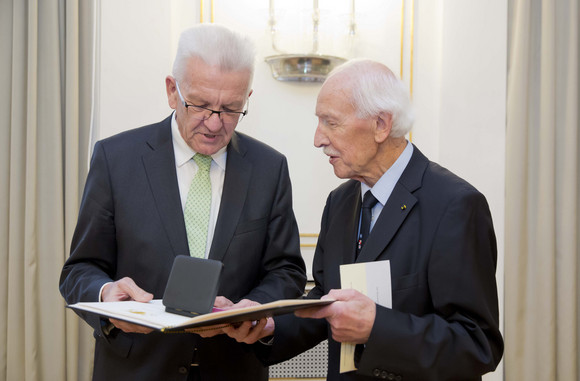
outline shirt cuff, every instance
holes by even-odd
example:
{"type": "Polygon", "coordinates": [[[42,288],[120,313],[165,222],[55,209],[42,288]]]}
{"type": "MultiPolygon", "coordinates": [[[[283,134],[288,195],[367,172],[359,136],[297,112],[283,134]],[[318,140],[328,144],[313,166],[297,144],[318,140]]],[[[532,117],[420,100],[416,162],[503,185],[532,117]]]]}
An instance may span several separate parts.
{"type": "Polygon", "coordinates": [[[105,286],[111,283],[114,283],[112,282],[108,282],[106,283],[100,288],[98,296],[98,302],[102,302],[102,293],[105,286]]]}
{"type": "Polygon", "coordinates": [[[274,340],[274,336],[273,335],[268,337],[268,336],[258,340],[261,344],[268,346],[274,345],[273,344],[274,340]]]}

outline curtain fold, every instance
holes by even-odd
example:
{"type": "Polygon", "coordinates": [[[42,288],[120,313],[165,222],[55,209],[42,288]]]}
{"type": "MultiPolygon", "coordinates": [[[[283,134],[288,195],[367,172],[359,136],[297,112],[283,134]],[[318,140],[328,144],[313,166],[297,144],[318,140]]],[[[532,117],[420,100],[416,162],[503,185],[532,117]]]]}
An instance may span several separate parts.
{"type": "Polygon", "coordinates": [[[505,380],[512,380],[580,380],[578,368],[579,323],[578,314],[579,286],[578,282],[580,249],[578,244],[579,162],[578,73],[579,15],[578,0],[546,1],[510,0],[510,29],[506,147],[506,227],[505,300],[505,380]]]}
{"type": "Polygon", "coordinates": [[[92,339],[87,326],[66,309],[57,287],[60,271],[66,257],[79,205],[81,186],[85,179],[91,100],[91,89],[93,2],[77,0],[7,0],[0,3],[0,47],[5,53],[0,60],[0,79],[4,85],[0,91],[1,144],[0,197],[2,204],[0,221],[0,380],[90,380],[92,339]]]}

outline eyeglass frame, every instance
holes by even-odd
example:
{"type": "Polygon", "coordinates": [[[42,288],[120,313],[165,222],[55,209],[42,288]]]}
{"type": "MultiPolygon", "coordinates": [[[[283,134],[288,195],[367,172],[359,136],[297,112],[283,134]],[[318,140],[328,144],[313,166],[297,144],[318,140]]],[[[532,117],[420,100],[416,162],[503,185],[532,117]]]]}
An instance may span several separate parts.
{"type": "Polygon", "coordinates": [[[223,123],[238,123],[248,114],[249,100],[248,98],[245,105],[247,105],[246,110],[242,111],[227,111],[223,110],[219,111],[215,110],[205,107],[192,104],[188,104],[182,95],[178,84],[177,79],[175,82],[177,91],[181,102],[188,112],[189,107],[193,108],[194,112],[203,113],[201,110],[208,111],[210,112],[208,116],[200,118],[195,116],[195,113],[193,116],[195,119],[204,121],[210,119],[213,114],[217,114],[219,120],[223,123]],[[234,122],[227,122],[222,119],[222,114],[228,115],[237,114],[238,116],[238,120],[234,122]],[[202,109],[197,111],[196,109],[202,109]]]}

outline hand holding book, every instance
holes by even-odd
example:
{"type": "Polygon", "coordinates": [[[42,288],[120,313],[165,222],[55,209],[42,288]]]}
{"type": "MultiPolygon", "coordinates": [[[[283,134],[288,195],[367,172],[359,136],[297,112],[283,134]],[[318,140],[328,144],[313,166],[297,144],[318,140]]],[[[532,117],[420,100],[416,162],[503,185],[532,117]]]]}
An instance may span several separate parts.
{"type": "Polygon", "coordinates": [[[106,299],[102,302],[88,302],[72,304],[67,307],[87,313],[91,313],[110,319],[116,327],[126,332],[139,332],[146,333],[156,330],[164,332],[191,332],[202,333],[207,337],[222,333],[226,326],[237,325],[237,334],[253,332],[269,327],[267,318],[277,315],[291,313],[298,309],[328,304],[333,301],[299,299],[279,300],[261,305],[249,300],[242,300],[235,305],[223,296],[216,296],[219,286],[219,278],[223,265],[217,261],[181,256],[175,259],[163,299],[151,300],[152,295],[141,289],[129,277],[103,286],[106,299]]]}
{"type": "Polygon", "coordinates": [[[77,303],[66,307],[80,311],[91,313],[104,317],[117,319],[164,332],[183,332],[187,329],[239,323],[258,321],[265,318],[293,312],[299,309],[330,304],[333,300],[292,299],[275,301],[261,305],[252,305],[247,307],[235,308],[203,314],[193,317],[189,317],[167,312],[160,298],[147,303],[142,303],[134,301],[77,303]]]}
{"type": "MultiPolygon", "coordinates": [[[[235,304],[225,297],[221,296],[217,296],[213,306],[212,312],[218,312],[233,309],[245,307],[251,305],[256,305],[257,303],[250,301],[245,299],[235,304]]],[[[202,337],[207,338],[215,336],[224,333],[223,328],[230,326],[235,324],[218,324],[205,327],[193,328],[186,329],[185,332],[198,334],[202,337]]]]}
{"type": "MultiPolygon", "coordinates": [[[[102,288],[100,298],[104,302],[108,302],[125,301],[129,300],[146,303],[153,299],[153,295],[140,288],[130,277],[125,277],[117,281],[105,284],[102,288]]],[[[115,327],[127,333],[142,333],[146,334],[154,331],[150,328],[120,320],[112,318],[108,320],[115,327]]]]}
{"type": "MultiPolygon", "coordinates": [[[[220,333],[226,334],[240,342],[251,344],[265,337],[273,335],[275,323],[273,317],[267,316],[258,320],[249,320],[220,327],[219,332],[220,333]]],[[[260,304],[250,300],[244,299],[230,309],[252,307],[260,306],[260,304]]],[[[218,331],[213,331],[210,333],[196,331],[194,328],[193,332],[199,334],[203,337],[210,337],[216,335],[218,331]]]]}
{"type": "Polygon", "coordinates": [[[223,333],[227,334],[230,337],[241,343],[252,344],[260,340],[273,335],[275,328],[275,321],[271,316],[257,321],[246,321],[239,325],[232,325],[223,329],[223,333]]]}

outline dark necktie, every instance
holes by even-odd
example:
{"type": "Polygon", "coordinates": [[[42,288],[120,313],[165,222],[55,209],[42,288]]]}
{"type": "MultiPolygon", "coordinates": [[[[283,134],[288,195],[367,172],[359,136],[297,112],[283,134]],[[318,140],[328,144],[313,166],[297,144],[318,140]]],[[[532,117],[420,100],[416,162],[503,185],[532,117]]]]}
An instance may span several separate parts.
{"type": "Polygon", "coordinates": [[[378,201],[369,190],[365,193],[362,204],[362,213],[360,229],[359,238],[358,236],[356,251],[356,257],[358,257],[362,248],[366,242],[370,233],[370,229],[372,214],[372,209],[378,201]]]}

